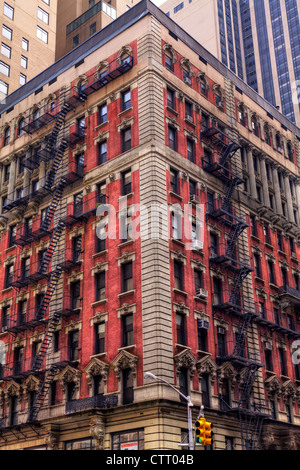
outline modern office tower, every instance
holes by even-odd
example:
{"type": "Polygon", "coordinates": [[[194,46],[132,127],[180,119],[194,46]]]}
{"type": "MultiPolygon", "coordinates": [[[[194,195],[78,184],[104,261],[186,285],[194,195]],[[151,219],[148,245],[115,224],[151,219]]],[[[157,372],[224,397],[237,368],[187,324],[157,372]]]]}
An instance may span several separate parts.
{"type": "Polygon", "coordinates": [[[0,271],[0,403],[0,449],[117,449],[180,450],[187,443],[188,429],[187,396],[192,403],[192,444],[201,405],[206,419],[214,425],[213,450],[236,449],[300,449],[299,307],[300,303],[300,192],[299,188],[300,132],[297,127],[149,1],[143,0],[104,28],[10,95],[0,109],[1,162],[0,271]]]}
{"type": "Polygon", "coordinates": [[[168,0],[159,7],[169,16],[255,90],[276,107],[294,123],[300,124],[299,101],[297,91],[300,85],[300,51],[299,1],[295,0],[200,0],[168,0]]]}
{"type": "Polygon", "coordinates": [[[7,95],[24,84],[54,62],[55,58],[56,38],[57,1],[43,0],[26,0],[26,2],[20,0],[8,1],[0,1],[0,25],[1,43],[0,66],[0,99],[4,99],[7,95]]]}

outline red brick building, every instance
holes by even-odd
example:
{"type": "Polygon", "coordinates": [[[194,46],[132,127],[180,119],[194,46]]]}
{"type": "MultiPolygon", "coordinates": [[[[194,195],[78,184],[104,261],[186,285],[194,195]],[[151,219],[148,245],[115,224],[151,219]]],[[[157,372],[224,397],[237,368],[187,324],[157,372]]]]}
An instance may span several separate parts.
{"type": "Polygon", "coordinates": [[[119,449],[130,443],[139,449],[177,449],[182,441],[186,442],[187,425],[186,404],[170,386],[143,378],[147,371],[168,382],[192,400],[194,420],[203,404],[206,415],[215,425],[214,449],[299,448],[299,371],[295,355],[299,333],[299,226],[300,202],[298,186],[299,129],[222,65],[150,2],[144,0],[9,97],[1,106],[1,267],[0,276],[1,365],[1,449],[39,448],[66,449],[88,448],[119,449]],[[97,228],[104,220],[97,209],[108,203],[117,217],[110,219],[108,239],[98,238],[97,228]],[[153,208],[167,209],[168,225],[151,217],[153,208]],[[119,230],[136,222],[140,238],[119,230]],[[190,231],[184,230],[184,216],[190,231]],[[169,228],[170,237],[161,236],[169,228]]]}

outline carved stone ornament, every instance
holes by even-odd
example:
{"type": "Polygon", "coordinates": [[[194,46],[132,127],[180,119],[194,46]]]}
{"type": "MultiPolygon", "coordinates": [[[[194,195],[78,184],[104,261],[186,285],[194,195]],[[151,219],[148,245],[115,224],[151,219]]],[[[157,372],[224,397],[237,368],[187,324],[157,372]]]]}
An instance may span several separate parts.
{"type": "Polygon", "coordinates": [[[174,360],[176,367],[176,371],[177,375],[179,375],[181,371],[182,367],[188,369],[190,374],[191,379],[194,375],[196,369],[196,365],[197,361],[193,354],[187,348],[174,356],[174,360]]]}
{"type": "Polygon", "coordinates": [[[125,46],[123,46],[119,52],[117,58],[117,63],[120,64],[121,64],[123,56],[124,57],[132,56],[133,52],[131,46],[127,45],[125,46]]]}
{"type": "Polygon", "coordinates": [[[57,432],[50,431],[48,435],[47,435],[45,439],[45,443],[50,450],[58,450],[59,446],[59,433],[57,432]]]}
{"type": "Polygon", "coordinates": [[[219,387],[221,388],[224,380],[229,380],[232,390],[234,387],[236,382],[237,372],[236,370],[231,363],[227,362],[226,362],[218,369],[219,387]]]}
{"type": "Polygon", "coordinates": [[[116,357],[112,362],[112,366],[116,375],[116,376],[119,380],[121,376],[121,372],[123,369],[130,368],[134,377],[136,376],[136,365],[139,358],[138,356],[132,354],[125,350],[123,350],[119,352],[119,353],[116,357]]]}
{"type": "Polygon", "coordinates": [[[276,376],[271,376],[271,377],[265,380],[264,384],[267,391],[267,394],[268,398],[274,398],[274,395],[280,396],[279,395],[281,392],[282,388],[282,384],[276,376]]]}
{"type": "Polygon", "coordinates": [[[105,431],[105,425],[102,418],[98,417],[96,419],[91,422],[90,430],[90,434],[92,438],[96,441],[96,446],[97,450],[102,450],[104,449],[105,431]]]}
{"type": "Polygon", "coordinates": [[[214,384],[217,372],[217,365],[213,359],[209,356],[205,356],[199,360],[196,364],[197,371],[198,371],[199,382],[200,382],[203,375],[203,374],[207,374],[210,376],[210,380],[212,385],[214,384]]]}
{"type": "Polygon", "coordinates": [[[92,388],[93,382],[93,377],[101,375],[102,378],[105,385],[107,382],[107,378],[109,370],[109,365],[103,361],[98,358],[93,358],[84,370],[86,375],[87,381],[89,388],[92,388]]]}

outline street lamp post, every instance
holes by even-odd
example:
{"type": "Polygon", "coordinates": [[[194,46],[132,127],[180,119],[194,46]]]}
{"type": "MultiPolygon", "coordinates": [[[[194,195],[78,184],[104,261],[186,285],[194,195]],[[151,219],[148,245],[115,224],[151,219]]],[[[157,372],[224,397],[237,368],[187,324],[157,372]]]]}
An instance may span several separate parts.
{"type": "Polygon", "coordinates": [[[147,371],[144,375],[145,378],[148,378],[161,381],[170,387],[174,390],[187,401],[188,422],[188,428],[189,442],[188,447],[189,445],[189,450],[194,450],[194,446],[192,428],[192,416],[191,409],[193,406],[193,404],[190,399],[190,396],[186,396],[167,381],[165,379],[158,377],[153,374],[147,371]]]}

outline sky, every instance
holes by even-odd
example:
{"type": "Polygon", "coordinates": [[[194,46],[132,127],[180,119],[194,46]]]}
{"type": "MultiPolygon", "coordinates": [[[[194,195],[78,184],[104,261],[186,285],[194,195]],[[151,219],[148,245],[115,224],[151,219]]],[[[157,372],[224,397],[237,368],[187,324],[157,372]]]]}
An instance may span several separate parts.
{"type": "Polygon", "coordinates": [[[156,6],[159,6],[167,0],[151,0],[153,4],[154,3],[156,6]]]}

